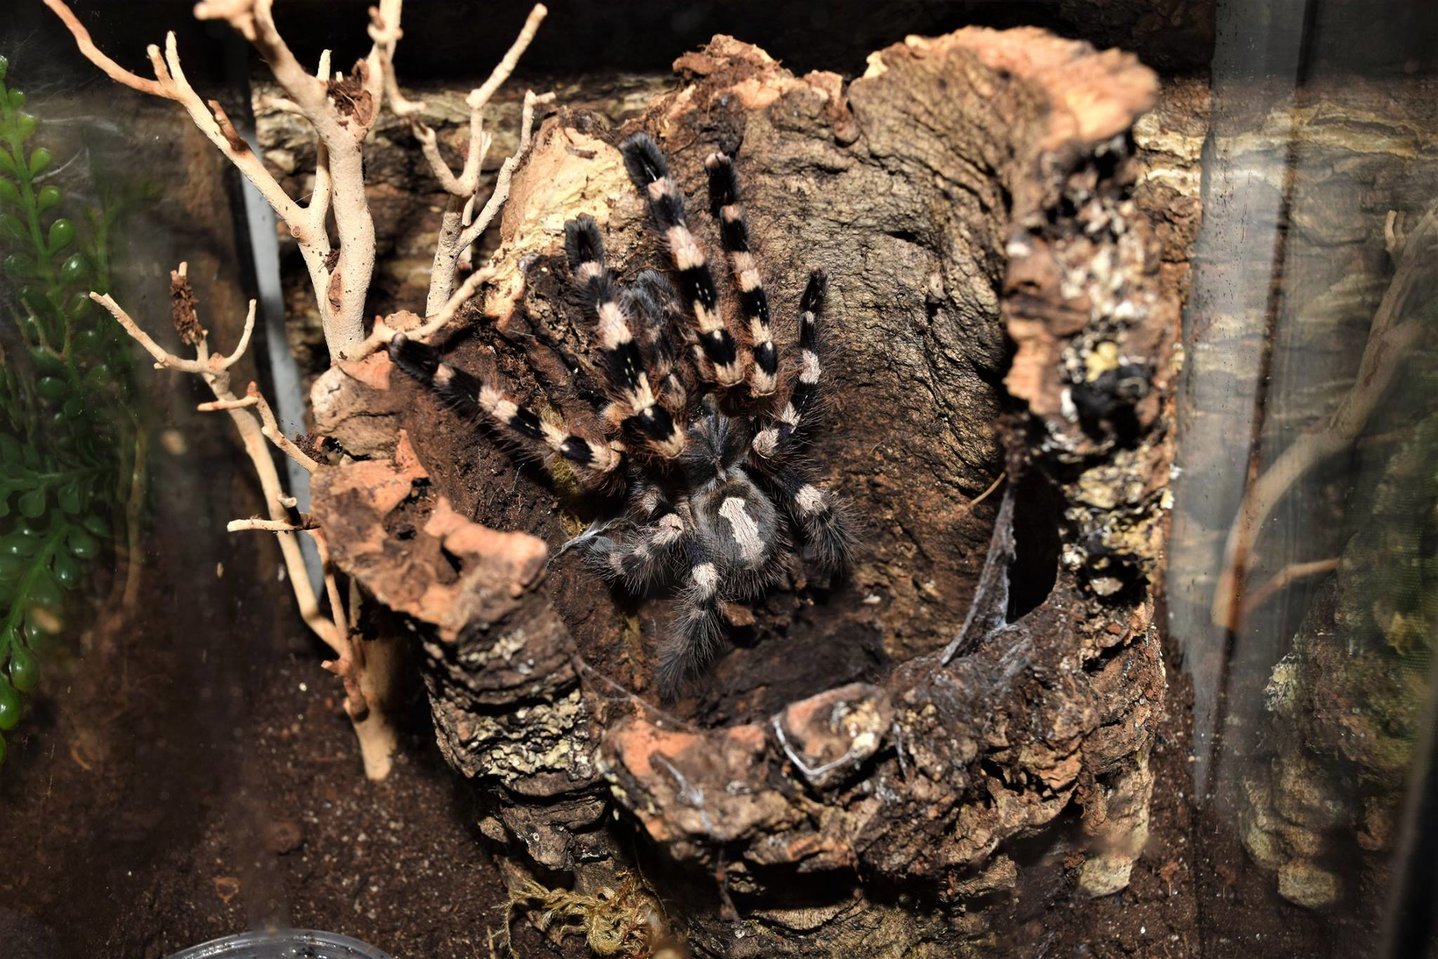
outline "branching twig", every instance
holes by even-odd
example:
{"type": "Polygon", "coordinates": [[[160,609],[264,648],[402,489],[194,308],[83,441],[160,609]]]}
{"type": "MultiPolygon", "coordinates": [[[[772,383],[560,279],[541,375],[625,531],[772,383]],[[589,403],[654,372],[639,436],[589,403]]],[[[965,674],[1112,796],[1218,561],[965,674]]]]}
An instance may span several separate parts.
{"type": "MultiPolygon", "coordinates": [[[[454,292],[439,312],[417,327],[403,331],[410,339],[425,341],[451,321],[463,306],[485,282],[493,278],[495,271],[489,267],[471,274],[458,290],[454,292]]],[[[376,321],[370,336],[351,352],[354,359],[362,358],[386,346],[398,331],[382,318],[376,321]]]]}
{"type": "MultiPolygon", "coordinates": [[[[245,397],[235,396],[230,385],[230,369],[243,355],[243,346],[248,343],[248,331],[242,339],[242,346],[228,356],[210,355],[207,336],[195,319],[185,263],[172,273],[176,320],[183,337],[194,344],[195,359],[184,359],[162,348],[109,296],[91,294],[156,361],[156,367],[178,370],[202,377],[216,399],[201,406],[202,410],[227,412],[235,425],[263,491],[268,517],[234,521],[230,530],[263,530],[278,533],[277,540],[296,602],[305,623],[353,673],[363,669],[363,657],[357,653],[349,633],[343,605],[338,602],[338,588],[332,569],[325,562],[325,583],[331,607],[328,617],[321,609],[310,585],[299,545],[292,533],[303,530],[311,533],[319,544],[322,536],[305,521],[295,523],[294,500],[284,492],[270,449],[267,428],[278,436],[268,405],[252,383],[245,397]]],[[[372,778],[384,778],[390,767],[396,734],[379,711],[370,709],[359,677],[346,678],[346,709],[354,720],[367,773],[372,778]]],[[[254,307],[252,302],[247,326],[253,319],[254,307]]]]}
{"type": "MultiPolygon", "coordinates": [[[[286,95],[287,105],[310,120],[318,139],[315,187],[308,205],[290,197],[234,128],[218,102],[204,100],[188,82],[182,69],[174,33],[167,34],[164,51],[152,44],[147,50],[156,78],[150,81],[122,68],[99,49],[63,0],[43,0],[69,30],[82,54],[117,82],[138,91],[174,101],[184,108],[196,125],[265,198],[296,240],[316,291],[319,310],[330,352],[338,356],[363,339],[364,299],[370,284],[375,256],[374,227],[363,185],[362,144],[378,116],[383,90],[379,44],[356,66],[352,78],[330,78],[327,55],[315,76],[304,70],[276,29],[271,12],[272,0],[210,0],[195,5],[196,18],[225,20],[256,47],[286,95]],[[339,241],[337,252],[332,248],[328,224],[331,215],[339,241]]],[[[401,0],[384,0],[397,30],[401,0]]]]}
{"type": "Polygon", "coordinates": [[[393,48],[399,37],[398,2],[390,1],[396,9],[392,15],[387,4],[371,10],[372,24],[369,32],[379,54],[378,60],[393,112],[408,121],[434,176],[450,196],[441,222],[425,316],[434,316],[450,298],[462,256],[487,227],[508,194],[513,168],[528,146],[535,104],[552,100],[552,95],[526,94],[522,116],[520,142],[515,154],[502,165],[498,182],[478,221],[471,221],[482,165],[493,140],[483,129],[483,111],[498,88],[508,79],[548,12],[542,4],[535,5],[508,51],[481,86],[472,90],[465,101],[470,114],[468,146],[460,173],[454,173],[440,154],[435,131],[420,119],[423,102],[407,100],[399,91],[393,67],[393,48]]]}
{"type": "Polygon", "coordinates": [[[1410,233],[1401,237],[1396,233],[1392,216],[1385,225],[1385,240],[1395,263],[1395,273],[1376,310],[1354,384],[1329,419],[1297,437],[1248,488],[1227,539],[1211,611],[1212,622],[1230,630],[1238,629],[1244,605],[1242,592],[1260,530],[1287,491],[1316,465],[1348,448],[1358,436],[1394,378],[1406,355],[1424,333],[1424,320],[1407,314],[1410,297],[1418,282],[1430,272],[1434,244],[1438,239],[1438,208],[1428,211],[1410,233]]]}

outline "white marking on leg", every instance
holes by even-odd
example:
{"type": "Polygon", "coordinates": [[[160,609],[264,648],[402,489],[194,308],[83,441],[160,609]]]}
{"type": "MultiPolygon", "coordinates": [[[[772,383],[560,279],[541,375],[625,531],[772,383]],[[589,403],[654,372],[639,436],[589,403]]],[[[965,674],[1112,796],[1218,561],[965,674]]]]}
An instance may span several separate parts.
{"type": "Polygon", "coordinates": [[[795,495],[795,501],[802,514],[807,516],[824,509],[824,496],[822,491],[810,484],[804,484],[795,495]]]}
{"type": "Polygon", "coordinates": [[[671,513],[663,517],[656,526],[658,530],[653,538],[655,545],[664,546],[676,541],[682,535],[683,525],[677,515],[671,513]]]}
{"type": "Polygon", "coordinates": [[[666,234],[672,257],[677,268],[682,271],[703,266],[706,262],[705,254],[690,230],[681,224],[669,228],[666,234]]]}
{"type": "Polygon", "coordinates": [[[753,440],[751,446],[758,455],[768,458],[774,453],[779,439],[778,430],[774,428],[768,428],[758,433],[753,440]]]}
{"type": "Polygon", "coordinates": [[[809,385],[819,383],[821,372],[820,362],[816,352],[809,350],[803,350],[801,354],[801,361],[802,365],[799,377],[800,382],[809,385]]]}
{"type": "Polygon", "coordinates": [[[602,344],[605,349],[612,350],[631,341],[632,337],[627,324],[627,318],[617,303],[611,300],[600,304],[597,310],[599,322],[598,326],[602,344]]]}
{"type": "Polygon", "coordinates": [[[436,368],[433,378],[433,382],[436,387],[443,388],[447,386],[453,378],[454,372],[452,368],[446,364],[441,363],[436,368]]]}
{"type": "Polygon", "coordinates": [[[696,588],[697,598],[706,600],[712,597],[717,590],[718,582],[718,575],[716,566],[711,561],[696,565],[691,572],[691,578],[696,588]]]}

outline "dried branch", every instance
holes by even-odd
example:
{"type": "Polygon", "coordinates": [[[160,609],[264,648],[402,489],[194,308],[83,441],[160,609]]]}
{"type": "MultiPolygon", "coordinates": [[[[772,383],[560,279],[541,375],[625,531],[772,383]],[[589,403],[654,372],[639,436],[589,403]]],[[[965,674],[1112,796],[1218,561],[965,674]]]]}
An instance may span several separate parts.
{"type": "Polygon", "coordinates": [[[533,39],[548,10],[539,3],[531,11],[513,44],[482,85],[472,90],[465,101],[470,113],[469,136],[464,164],[458,174],[454,173],[440,154],[435,131],[419,118],[425,104],[404,98],[398,88],[393,65],[393,48],[400,35],[397,0],[390,0],[371,12],[370,36],[379,52],[378,61],[393,112],[408,122],[433,173],[450,198],[442,218],[425,315],[434,316],[450,298],[462,256],[488,225],[508,194],[508,183],[514,166],[529,144],[534,103],[551,101],[552,95],[539,97],[526,93],[519,148],[501,169],[500,180],[485,209],[490,212],[477,227],[469,222],[478,189],[482,164],[493,141],[483,129],[483,110],[499,87],[507,80],[533,39]]]}
{"type": "MultiPolygon", "coordinates": [[[[289,452],[274,436],[280,435],[269,407],[252,383],[244,397],[235,396],[230,385],[230,368],[243,356],[255,312],[252,301],[240,347],[227,356],[210,354],[207,335],[193,315],[194,296],[189,287],[186,263],[171,274],[176,325],[194,340],[195,359],[185,359],[161,348],[112,298],[92,293],[91,297],[113,315],[123,328],[155,358],[157,368],[173,369],[202,377],[216,399],[200,406],[202,410],[227,412],[240,434],[243,446],[261,486],[269,517],[233,521],[229,530],[261,530],[280,534],[277,539],[294,596],[304,622],[342,660],[362,671],[364,659],[354,648],[332,569],[325,564],[325,583],[331,607],[329,615],[325,615],[309,585],[303,557],[293,532],[308,531],[321,543],[319,531],[293,512],[296,501],[284,491],[268,445],[272,442],[289,452]]],[[[368,776],[382,779],[390,768],[396,736],[387,719],[364,699],[364,682],[355,682],[352,690],[346,682],[347,697],[358,694],[360,701],[347,701],[346,708],[355,723],[368,776]]]]}
{"type": "MultiPolygon", "coordinates": [[[[507,158],[501,166],[494,189],[478,216],[462,230],[454,247],[457,269],[466,267],[465,257],[469,249],[489,227],[509,195],[513,174],[531,141],[535,105],[552,102],[554,98],[553,92],[537,95],[527,91],[522,110],[520,140],[514,154],[507,158]]],[[[469,208],[467,204],[463,219],[468,220],[469,208]]],[[[436,298],[432,287],[431,302],[436,298]]],[[[469,206],[473,203],[474,197],[470,197],[469,206]]]]}
{"type": "Polygon", "coordinates": [[[409,338],[423,342],[448,324],[482,285],[494,277],[495,271],[490,267],[472,273],[437,313],[418,326],[411,329],[398,330],[384,318],[377,319],[370,335],[352,353],[352,358],[359,359],[385,347],[397,332],[405,332],[409,338]]]}
{"type": "Polygon", "coordinates": [[[277,533],[295,533],[318,529],[317,524],[312,520],[307,520],[303,523],[298,525],[285,521],[267,520],[255,517],[245,519],[233,520],[227,524],[227,532],[258,531],[277,533]]]}
{"type": "Polygon", "coordinates": [[[1321,462],[1349,448],[1363,429],[1407,355],[1425,331],[1423,319],[1407,315],[1409,300],[1418,282],[1430,272],[1434,245],[1438,240],[1438,208],[1429,210],[1407,235],[1397,234],[1393,216],[1385,224],[1385,242],[1395,262],[1395,273],[1376,310],[1354,384],[1329,419],[1297,437],[1248,488],[1226,542],[1222,566],[1210,612],[1213,623],[1230,630],[1239,629],[1244,608],[1256,608],[1254,603],[1245,603],[1242,595],[1258,536],[1271,513],[1293,485],[1321,462]]]}
{"type": "MultiPolygon", "coordinates": [[[[196,18],[225,20],[256,47],[285,93],[287,106],[309,119],[318,137],[316,186],[307,206],[290,197],[239,135],[217,102],[204,100],[185,79],[174,34],[167,34],[164,52],[154,45],[147,48],[156,79],[150,81],[127,71],[101,52],[63,0],[44,0],[71,33],[81,53],[115,81],[133,89],[179,103],[202,132],[256,188],[275,211],[298,243],[313,284],[330,353],[339,356],[363,338],[364,300],[372,275],[375,255],[373,222],[363,187],[362,143],[377,118],[382,95],[378,47],[357,64],[352,78],[330,78],[327,55],[315,76],[304,70],[277,31],[271,13],[272,0],[209,0],[194,7],[196,18]],[[331,217],[339,239],[338,256],[333,256],[328,225],[331,217]]],[[[400,0],[386,0],[398,25],[400,0]]]]}

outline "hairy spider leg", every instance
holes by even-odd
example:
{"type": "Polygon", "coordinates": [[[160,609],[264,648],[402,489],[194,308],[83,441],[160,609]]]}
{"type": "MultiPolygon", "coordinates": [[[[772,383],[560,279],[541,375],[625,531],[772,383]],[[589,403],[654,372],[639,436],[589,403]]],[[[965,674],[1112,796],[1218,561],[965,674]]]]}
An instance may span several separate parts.
{"type": "Polygon", "coordinates": [[[847,568],[851,559],[854,541],[847,507],[842,499],[813,482],[804,469],[767,462],[753,472],[755,478],[771,492],[775,501],[782,504],[796,523],[802,535],[806,555],[825,575],[835,575],[847,568]]]}
{"type": "Polygon", "coordinates": [[[702,671],[713,660],[723,628],[720,609],[722,572],[714,557],[698,537],[687,535],[681,540],[689,570],[686,582],[678,597],[680,612],[673,630],[660,645],[657,678],[661,698],[667,701],[674,699],[689,679],[702,671]]]}
{"type": "Polygon", "coordinates": [[[827,276],[820,270],[813,270],[801,300],[798,342],[800,365],[788,398],[771,423],[756,434],[751,444],[753,451],[764,459],[771,459],[788,451],[806,418],[812,416],[817,402],[821,373],[819,329],[827,287],[827,276]]]}
{"type": "Polygon", "coordinates": [[[624,292],[624,300],[630,315],[641,320],[639,338],[653,365],[653,379],[659,384],[660,402],[672,411],[683,411],[688,401],[689,391],[680,376],[677,367],[681,347],[685,346],[685,331],[677,321],[680,311],[677,305],[678,293],[663,274],[651,269],[641,271],[624,292]]]}
{"type": "Polygon", "coordinates": [[[602,239],[596,222],[590,216],[581,216],[566,223],[566,252],[575,281],[584,292],[597,317],[602,365],[607,378],[623,407],[616,416],[624,430],[638,435],[646,445],[666,459],[672,459],[684,451],[685,435],[676,425],[670,411],[663,406],[652,385],[661,381],[654,373],[652,360],[636,337],[634,327],[621,299],[621,292],[605,262],[602,239]]]}
{"type": "Polygon", "coordinates": [[[610,473],[622,459],[616,450],[546,421],[531,410],[517,403],[498,387],[445,363],[437,350],[397,332],[389,344],[389,354],[393,362],[404,372],[437,392],[463,415],[474,416],[482,413],[502,428],[529,442],[538,442],[577,465],[601,474],[610,473]]]}
{"type": "Polygon", "coordinates": [[[731,158],[723,153],[713,153],[706,160],[711,212],[719,225],[722,245],[727,255],[738,288],[741,305],[748,324],[749,350],[752,359],[748,378],[750,394],[757,397],[771,395],[778,386],[778,356],[773,339],[768,299],[750,246],[748,230],[740,197],[738,180],[731,158]]]}
{"type": "Polygon", "coordinates": [[[679,549],[686,528],[677,512],[668,512],[652,524],[641,529],[642,535],[628,543],[607,535],[596,537],[588,546],[587,556],[588,564],[607,580],[620,585],[635,596],[667,579],[680,553],[679,549]]]}
{"type": "Polygon", "coordinates": [[[630,177],[646,198],[654,220],[664,236],[683,292],[693,313],[700,348],[719,385],[725,387],[737,385],[742,379],[742,369],[734,336],[730,331],[719,308],[717,291],[705,251],[687,225],[683,194],[669,172],[666,160],[656,144],[646,133],[636,133],[622,141],[620,148],[630,177]]]}

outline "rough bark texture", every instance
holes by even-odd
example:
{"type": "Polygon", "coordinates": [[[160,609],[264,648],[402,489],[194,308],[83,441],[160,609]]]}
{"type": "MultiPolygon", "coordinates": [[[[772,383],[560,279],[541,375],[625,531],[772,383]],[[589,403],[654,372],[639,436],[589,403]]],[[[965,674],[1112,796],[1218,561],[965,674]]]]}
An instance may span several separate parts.
{"type": "MultiPolygon", "coordinates": [[[[789,74],[758,49],[723,37],[677,63],[683,83],[622,131],[574,111],[547,120],[519,174],[502,224],[496,284],[446,347],[458,365],[502,374],[528,400],[582,419],[592,384],[587,318],[565,304],[561,224],[580,212],[596,216],[621,276],[661,262],[613,142],[639,124],[658,137],[698,211],[703,157],[716,147],[736,153],[758,251],[779,316],[791,316],[808,267],[830,272],[831,406],[816,454],[826,481],[849,497],[865,520],[865,540],[853,576],[834,590],[797,581],[756,606],[751,637],[721,658],[696,694],[661,712],[650,695],[654,639],[667,624],[667,604],[618,601],[570,555],[545,565],[545,553],[603,507],[576,496],[564,477],[521,467],[391,369],[385,356],[338,367],[315,384],[317,425],[362,460],[317,475],[314,504],[341,567],[422,632],[440,744],[457,769],[495,789],[494,817],[481,826],[542,878],[591,889],[639,866],[700,955],[994,956],[1003,920],[1056,896],[1120,890],[1146,837],[1152,727],[1166,690],[1152,607],[1170,456],[1168,405],[1177,301],[1161,280],[1159,244],[1132,196],[1139,169],[1127,131],[1155,99],[1155,78],[1130,57],[1030,31],[966,31],[884,49],[862,79],[789,74]],[[975,503],[1002,470],[1001,493],[975,503]]],[[[693,215],[701,236],[718,249],[708,217],[693,215]]]]}

